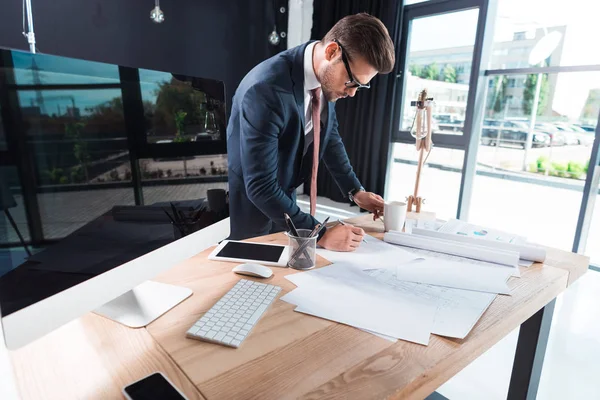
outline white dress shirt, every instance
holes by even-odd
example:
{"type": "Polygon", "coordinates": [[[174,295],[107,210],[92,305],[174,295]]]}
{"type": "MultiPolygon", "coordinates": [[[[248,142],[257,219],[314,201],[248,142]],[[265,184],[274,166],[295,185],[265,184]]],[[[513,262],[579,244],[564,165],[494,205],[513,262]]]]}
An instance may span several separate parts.
{"type": "MultiPolygon", "coordinates": [[[[312,101],[312,96],[310,91],[321,86],[321,85],[317,78],[313,68],[313,49],[318,42],[314,42],[307,45],[304,54],[304,101],[305,123],[305,135],[309,133],[313,129],[312,110],[310,106],[312,101]]],[[[323,93],[321,93],[321,112],[322,112],[326,104],[323,93]]]]}

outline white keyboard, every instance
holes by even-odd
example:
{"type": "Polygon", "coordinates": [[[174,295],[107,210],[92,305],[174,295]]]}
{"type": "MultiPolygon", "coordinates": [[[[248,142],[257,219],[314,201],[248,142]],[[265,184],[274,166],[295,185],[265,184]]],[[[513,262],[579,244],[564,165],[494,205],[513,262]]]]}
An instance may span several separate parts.
{"type": "Polygon", "coordinates": [[[187,331],[186,337],[211,342],[237,348],[249,334],[251,330],[282,289],[273,285],[256,282],[250,280],[242,279],[187,331]]]}

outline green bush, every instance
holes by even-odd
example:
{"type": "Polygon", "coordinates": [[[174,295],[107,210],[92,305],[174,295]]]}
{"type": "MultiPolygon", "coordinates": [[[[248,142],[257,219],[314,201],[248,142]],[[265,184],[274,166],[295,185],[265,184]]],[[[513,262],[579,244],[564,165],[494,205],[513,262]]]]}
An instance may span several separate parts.
{"type": "Polygon", "coordinates": [[[553,176],[566,177],[567,175],[567,171],[568,165],[563,163],[557,162],[553,162],[552,165],[551,171],[553,176]]]}
{"type": "Polygon", "coordinates": [[[43,179],[47,182],[52,184],[56,184],[60,183],[61,178],[64,177],[64,173],[63,169],[59,168],[51,168],[53,169],[43,171],[42,174],[43,179]]]}
{"type": "Polygon", "coordinates": [[[62,176],[59,181],[60,184],[68,184],[69,182],[68,178],[66,176],[62,176]]]}
{"type": "Polygon", "coordinates": [[[572,178],[577,179],[579,179],[586,173],[584,172],[585,166],[581,163],[573,161],[569,161],[567,169],[568,175],[572,178]]]}
{"type": "Polygon", "coordinates": [[[71,168],[70,175],[72,184],[73,183],[81,183],[85,181],[85,173],[83,168],[79,165],[76,166],[71,168]]]}
{"type": "Polygon", "coordinates": [[[539,156],[535,163],[531,163],[528,167],[529,171],[544,173],[547,169],[550,176],[567,177],[575,179],[580,179],[587,174],[589,163],[589,159],[585,164],[575,161],[569,161],[568,163],[556,162],[552,162],[550,166],[549,159],[545,156],[539,156]]]}
{"type": "Polygon", "coordinates": [[[538,172],[538,164],[534,162],[535,163],[530,163],[528,167],[528,171],[531,172],[538,172]]]}
{"type": "Polygon", "coordinates": [[[547,157],[545,156],[539,156],[537,160],[537,171],[540,172],[545,172],[549,167],[549,161],[547,157]]]}

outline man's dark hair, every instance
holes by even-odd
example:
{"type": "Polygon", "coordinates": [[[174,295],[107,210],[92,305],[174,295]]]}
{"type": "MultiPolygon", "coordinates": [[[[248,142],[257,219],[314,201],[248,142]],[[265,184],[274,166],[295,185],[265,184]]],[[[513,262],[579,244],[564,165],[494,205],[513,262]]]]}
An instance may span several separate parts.
{"type": "Polygon", "coordinates": [[[384,24],[377,18],[366,13],[360,13],[353,15],[347,16],[338,21],[325,36],[322,41],[326,44],[335,40],[339,41],[349,59],[356,57],[362,57],[373,67],[380,73],[386,74],[392,71],[395,61],[395,56],[394,45],[384,24]]]}

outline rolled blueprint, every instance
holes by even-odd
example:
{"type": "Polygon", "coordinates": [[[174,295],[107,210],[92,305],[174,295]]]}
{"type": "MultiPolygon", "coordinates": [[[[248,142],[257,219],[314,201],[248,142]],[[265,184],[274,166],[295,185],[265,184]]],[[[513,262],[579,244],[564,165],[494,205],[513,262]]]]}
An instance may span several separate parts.
{"type": "Polygon", "coordinates": [[[395,231],[391,231],[384,234],[384,241],[395,244],[432,251],[494,263],[501,264],[515,268],[515,276],[519,276],[518,262],[519,260],[519,252],[513,251],[503,250],[457,242],[443,239],[422,236],[395,231]]]}
{"type": "Polygon", "coordinates": [[[413,228],[412,233],[416,235],[448,240],[463,243],[503,250],[514,251],[518,252],[520,259],[538,262],[544,262],[546,257],[546,250],[543,248],[529,244],[517,244],[464,236],[450,233],[439,232],[435,231],[418,228],[413,228]]]}

